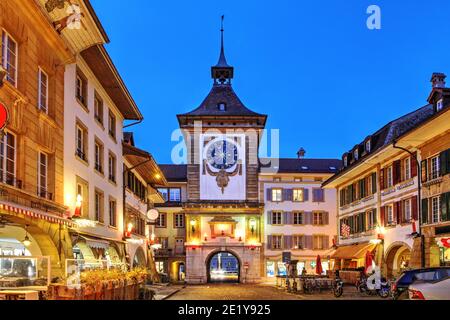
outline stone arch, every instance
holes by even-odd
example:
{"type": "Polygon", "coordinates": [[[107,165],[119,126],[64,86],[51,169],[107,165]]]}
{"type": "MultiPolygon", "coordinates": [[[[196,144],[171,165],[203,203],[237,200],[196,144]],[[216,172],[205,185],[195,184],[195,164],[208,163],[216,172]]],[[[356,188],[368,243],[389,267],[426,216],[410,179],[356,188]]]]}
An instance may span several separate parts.
{"type": "Polygon", "coordinates": [[[6,216],[8,220],[15,225],[23,228],[25,234],[25,226],[28,225],[27,231],[29,234],[39,247],[40,253],[44,256],[50,257],[51,271],[51,278],[64,277],[65,260],[72,257],[72,241],[67,227],[56,223],[52,223],[45,220],[39,219],[31,218],[19,213],[13,215],[2,213],[6,216]]]}
{"type": "Polygon", "coordinates": [[[141,246],[140,246],[137,248],[132,261],[132,266],[133,268],[138,267],[146,267],[147,264],[145,252],[141,246]]]}
{"type": "Polygon", "coordinates": [[[398,241],[393,243],[387,248],[386,253],[386,274],[388,278],[392,278],[393,276],[397,276],[401,272],[400,268],[400,264],[403,258],[409,263],[411,252],[411,248],[408,244],[398,241]]]}
{"type": "Polygon", "coordinates": [[[241,278],[242,270],[243,266],[242,261],[238,253],[237,253],[233,250],[227,249],[227,248],[223,250],[220,249],[214,250],[208,254],[207,258],[205,259],[207,278],[207,283],[211,283],[210,267],[211,261],[214,256],[220,253],[227,253],[233,255],[237,260],[239,265],[238,272],[238,281],[236,282],[240,283],[241,282],[241,278]]]}

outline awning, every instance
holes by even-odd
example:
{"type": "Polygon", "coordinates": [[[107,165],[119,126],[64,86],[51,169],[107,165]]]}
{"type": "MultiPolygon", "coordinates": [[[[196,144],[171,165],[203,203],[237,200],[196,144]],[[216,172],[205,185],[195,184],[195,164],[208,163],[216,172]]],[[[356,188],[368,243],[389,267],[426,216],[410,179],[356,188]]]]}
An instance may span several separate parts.
{"type": "Polygon", "coordinates": [[[91,248],[96,249],[102,249],[106,250],[108,249],[110,245],[109,241],[91,238],[83,235],[80,237],[84,239],[86,244],[91,248]]]}
{"type": "Polygon", "coordinates": [[[370,252],[374,250],[376,246],[375,244],[367,243],[362,243],[360,244],[359,244],[343,246],[338,247],[334,253],[331,256],[332,259],[357,259],[364,258],[366,254],[367,251],[371,251],[370,252]]]}

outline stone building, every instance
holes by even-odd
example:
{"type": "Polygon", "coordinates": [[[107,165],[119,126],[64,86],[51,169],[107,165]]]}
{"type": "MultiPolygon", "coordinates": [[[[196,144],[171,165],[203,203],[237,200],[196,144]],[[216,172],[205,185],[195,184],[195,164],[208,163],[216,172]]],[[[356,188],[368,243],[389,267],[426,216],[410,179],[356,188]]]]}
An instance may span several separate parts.
{"type": "MultiPolygon", "coordinates": [[[[434,227],[442,223],[446,225],[446,214],[443,219],[439,206],[432,202],[442,204],[447,209],[445,187],[440,188],[445,178],[446,173],[439,171],[440,158],[445,163],[448,142],[445,135],[450,129],[448,122],[443,121],[447,110],[446,90],[443,86],[439,74],[434,74],[432,81],[433,86],[431,94],[426,105],[389,123],[357,145],[350,151],[343,155],[343,169],[323,184],[324,188],[337,188],[339,197],[338,204],[338,248],[332,256],[338,268],[354,268],[364,266],[364,258],[368,252],[372,254],[377,264],[389,278],[408,268],[430,265],[421,261],[422,251],[426,251],[428,256],[438,256],[434,242],[434,227]],[[420,234],[425,234],[425,244],[421,246],[420,234]],[[430,221],[434,216],[428,210],[434,211],[435,222],[430,221]],[[436,198],[440,193],[444,193],[442,198],[436,198]],[[443,156],[439,157],[438,151],[443,152],[443,156]],[[421,197],[425,197],[424,201],[419,201],[421,197]],[[431,185],[438,185],[437,189],[431,185]]],[[[438,229],[445,234],[445,230],[438,229]]]]}
{"type": "Polygon", "coordinates": [[[1,66],[7,73],[0,86],[0,103],[6,107],[9,113],[9,119],[1,137],[0,154],[0,255],[28,255],[49,257],[53,276],[62,276],[64,271],[64,260],[72,256],[72,247],[68,229],[73,224],[67,218],[64,202],[64,145],[64,64],[73,57],[65,44],[53,27],[51,23],[42,13],[42,8],[37,1],[21,0],[5,0],[0,2],[1,66]]]}

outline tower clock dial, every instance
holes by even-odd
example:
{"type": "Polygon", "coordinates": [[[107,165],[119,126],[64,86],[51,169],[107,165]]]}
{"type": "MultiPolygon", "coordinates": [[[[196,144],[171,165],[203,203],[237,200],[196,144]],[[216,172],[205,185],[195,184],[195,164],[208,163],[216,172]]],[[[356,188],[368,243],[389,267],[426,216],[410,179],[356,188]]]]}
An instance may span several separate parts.
{"type": "Polygon", "coordinates": [[[236,144],[230,141],[225,139],[221,139],[214,142],[209,146],[206,153],[207,161],[209,165],[216,169],[222,169],[226,170],[230,169],[236,165],[238,161],[238,148],[236,144]]]}

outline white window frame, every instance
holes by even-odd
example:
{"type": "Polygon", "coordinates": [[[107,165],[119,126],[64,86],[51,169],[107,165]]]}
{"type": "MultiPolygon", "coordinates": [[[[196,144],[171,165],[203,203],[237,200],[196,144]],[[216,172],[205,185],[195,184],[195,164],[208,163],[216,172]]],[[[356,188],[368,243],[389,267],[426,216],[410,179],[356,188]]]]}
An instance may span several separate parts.
{"type": "Polygon", "coordinates": [[[406,199],[408,200],[404,200],[403,212],[403,216],[406,222],[411,221],[412,217],[412,200],[410,199],[406,199]]]}
{"type": "Polygon", "coordinates": [[[282,193],[283,193],[281,188],[273,188],[271,192],[272,192],[272,202],[281,202],[283,197],[282,193]]]}
{"type": "Polygon", "coordinates": [[[117,178],[116,174],[117,172],[117,167],[116,169],[117,163],[117,159],[115,155],[111,152],[109,152],[108,159],[108,179],[113,182],[116,182],[117,178]]]}
{"type": "Polygon", "coordinates": [[[45,113],[48,114],[48,94],[49,78],[47,73],[40,67],[38,69],[38,108],[45,113]],[[43,76],[45,76],[45,83],[43,83],[43,76]],[[42,100],[42,99],[44,96],[44,104],[42,100]]]}
{"type": "Polygon", "coordinates": [[[296,225],[304,225],[304,223],[303,218],[304,220],[303,212],[293,212],[293,224],[296,225]],[[297,222],[296,224],[295,222],[297,219],[297,222]],[[302,223],[297,223],[300,222],[302,223]]]}
{"type": "Polygon", "coordinates": [[[40,151],[39,153],[38,151],[38,194],[41,198],[42,196],[42,192],[44,192],[44,197],[46,197],[48,189],[48,154],[45,153],[40,151]],[[42,163],[42,156],[44,156],[45,162],[45,164],[42,163]],[[42,165],[44,165],[44,174],[42,171],[42,165]],[[43,180],[45,180],[44,185],[43,187],[42,183],[43,180]]]}
{"type": "Polygon", "coordinates": [[[404,160],[404,176],[405,180],[407,180],[411,179],[412,174],[411,173],[411,157],[409,157],[404,160]]]}
{"type": "Polygon", "coordinates": [[[279,250],[283,248],[283,236],[281,235],[273,235],[272,238],[272,249],[275,250],[279,250]]]}
{"type": "Polygon", "coordinates": [[[11,185],[15,185],[17,165],[16,163],[17,155],[17,136],[8,131],[6,131],[1,139],[0,148],[1,148],[0,153],[0,167],[2,172],[2,176],[0,178],[3,183],[8,183],[8,176],[11,176],[13,180],[11,185]],[[13,155],[13,159],[8,158],[8,147],[12,148],[14,151],[13,155]],[[13,165],[13,172],[7,171],[8,165],[8,161],[12,161],[13,165]],[[11,147],[8,143],[8,136],[12,136],[15,144],[11,147]]]}
{"type": "Polygon", "coordinates": [[[441,209],[440,206],[440,197],[439,196],[431,198],[431,213],[432,223],[439,223],[441,219],[440,218],[441,209]]]}
{"type": "Polygon", "coordinates": [[[82,155],[84,155],[84,158],[86,158],[85,146],[86,144],[85,138],[85,134],[86,132],[84,128],[78,124],[76,126],[76,154],[79,158],[79,154],[78,151],[81,151],[82,155]],[[81,137],[80,135],[81,132],[81,137]]]}
{"type": "Polygon", "coordinates": [[[391,204],[386,206],[386,211],[387,209],[386,216],[387,224],[390,225],[394,224],[395,220],[394,219],[394,214],[393,205],[391,204]]]}
{"type": "Polygon", "coordinates": [[[443,108],[443,99],[441,99],[437,102],[436,109],[437,107],[437,111],[441,111],[443,108]]]}
{"type": "Polygon", "coordinates": [[[387,169],[386,176],[386,184],[388,188],[393,186],[393,166],[389,166],[387,169]]]}
{"type": "Polygon", "coordinates": [[[302,245],[303,240],[302,242],[304,236],[302,235],[294,235],[292,238],[293,249],[296,250],[300,250],[304,249],[302,245]]]}
{"type": "Polygon", "coordinates": [[[156,227],[159,228],[166,228],[167,226],[167,213],[160,213],[159,216],[156,221],[156,227]],[[163,222],[165,223],[162,223],[163,222]]]}
{"type": "Polygon", "coordinates": [[[283,223],[283,212],[281,211],[272,211],[271,216],[271,224],[274,225],[282,225],[283,223]]]}
{"type": "Polygon", "coordinates": [[[366,152],[369,153],[371,152],[371,140],[369,140],[366,142],[365,149],[366,147],[366,152]]]}
{"type": "Polygon", "coordinates": [[[322,212],[316,211],[312,213],[313,217],[313,225],[320,226],[324,225],[324,213],[322,212]]]}
{"type": "Polygon", "coordinates": [[[440,158],[438,154],[430,159],[430,174],[429,179],[432,180],[436,179],[440,177],[440,158]]]}
{"type": "Polygon", "coordinates": [[[6,81],[10,82],[13,86],[17,88],[18,78],[18,67],[19,47],[18,43],[6,30],[2,29],[2,53],[1,55],[2,59],[1,63],[4,69],[7,70],[6,81]],[[8,47],[9,47],[10,42],[14,43],[16,51],[15,56],[13,68],[14,68],[14,78],[11,78],[8,66],[8,62],[10,55],[8,47]]]}
{"type": "Polygon", "coordinates": [[[174,217],[175,221],[175,228],[185,228],[185,224],[184,220],[185,220],[184,214],[180,213],[176,213],[174,217]]]}
{"type": "Polygon", "coordinates": [[[304,189],[302,188],[294,188],[292,191],[292,201],[295,202],[304,202],[304,189]],[[297,195],[296,197],[296,193],[298,193],[297,195]]]}

